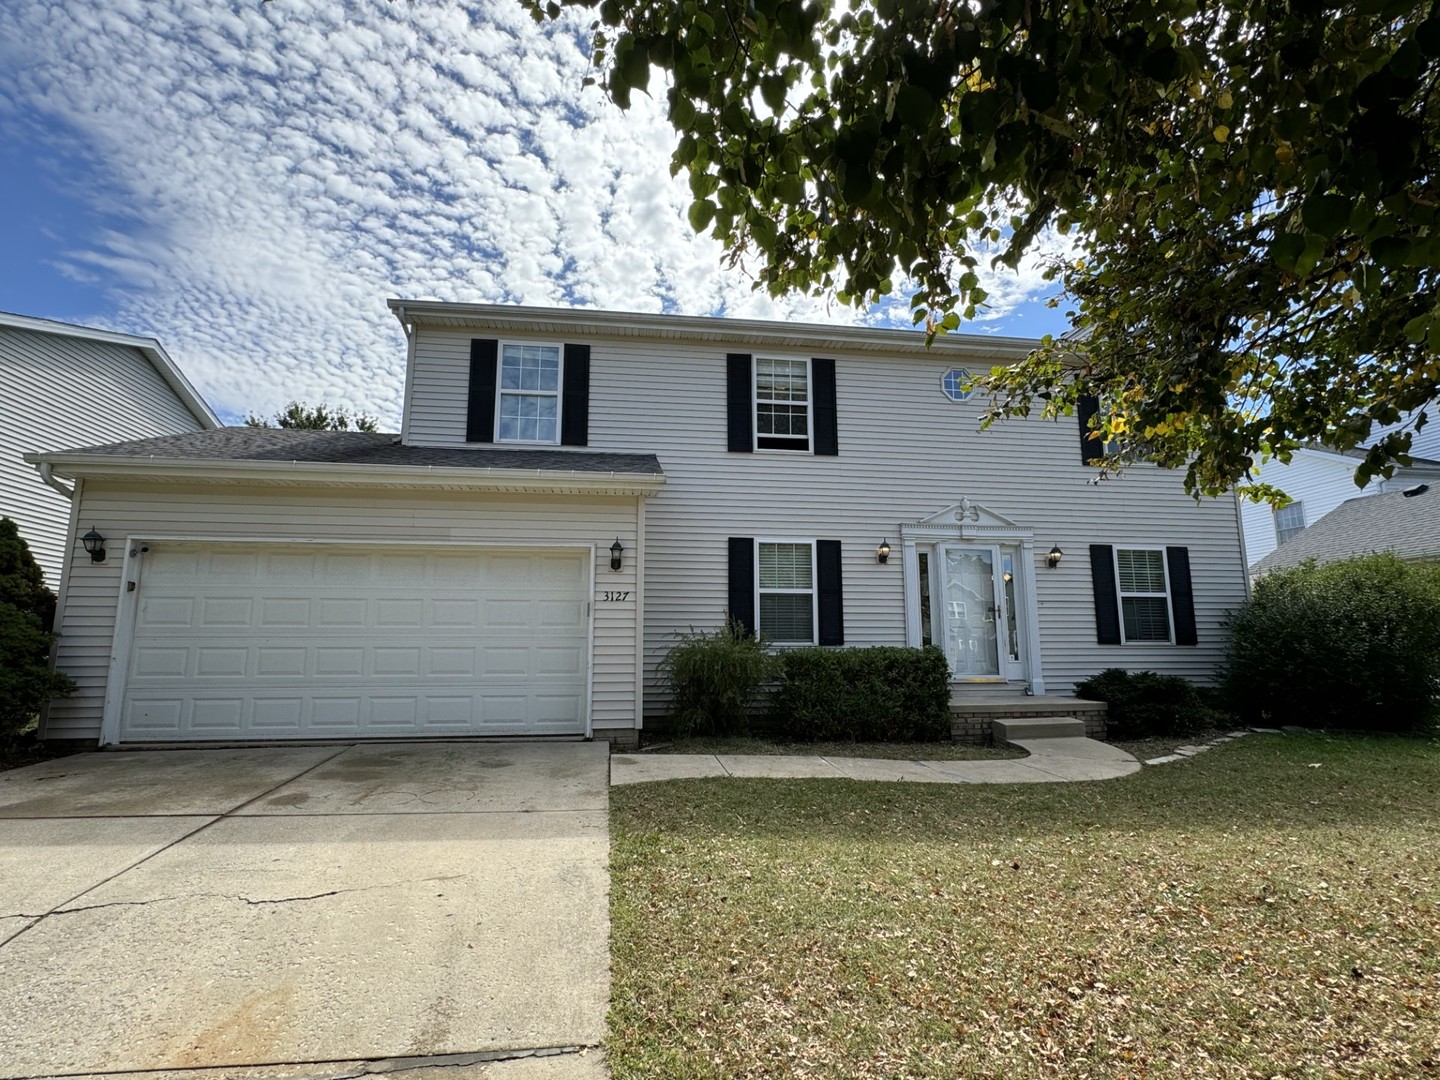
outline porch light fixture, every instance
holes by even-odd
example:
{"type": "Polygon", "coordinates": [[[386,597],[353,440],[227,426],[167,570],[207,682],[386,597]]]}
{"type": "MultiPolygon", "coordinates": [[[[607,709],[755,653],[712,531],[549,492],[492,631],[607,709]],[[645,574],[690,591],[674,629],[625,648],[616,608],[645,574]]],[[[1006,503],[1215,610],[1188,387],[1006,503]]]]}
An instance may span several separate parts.
{"type": "Polygon", "coordinates": [[[1063,551],[1056,545],[1047,553],[1046,560],[1047,565],[1050,569],[1054,569],[1058,567],[1064,555],[1063,551]]]}
{"type": "Polygon", "coordinates": [[[877,562],[883,565],[887,563],[891,550],[888,539],[882,539],[876,550],[877,562]]]}
{"type": "Polygon", "coordinates": [[[611,557],[610,560],[610,567],[613,571],[617,571],[621,570],[623,563],[623,555],[624,549],[622,544],[618,537],[610,548],[611,557]]]}
{"type": "Polygon", "coordinates": [[[92,527],[89,531],[80,538],[85,551],[90,555],[92,562],[99,563],[105,561],[107,554],[104,546],[106,538],[92,527]]]}

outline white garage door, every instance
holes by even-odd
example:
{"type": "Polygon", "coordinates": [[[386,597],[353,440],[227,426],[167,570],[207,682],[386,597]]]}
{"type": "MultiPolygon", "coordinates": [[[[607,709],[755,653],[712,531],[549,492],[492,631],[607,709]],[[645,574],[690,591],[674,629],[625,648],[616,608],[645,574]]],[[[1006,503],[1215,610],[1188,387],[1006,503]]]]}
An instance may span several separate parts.
{"type": "Polygon", "coordinates": [[[589,553],[575,550],[389,549],[248,544],[204,545],[152,544],[142,566],[121,716],[121,741],[384,737],[485,734],[583,734],[587,728],[589,553]]]}

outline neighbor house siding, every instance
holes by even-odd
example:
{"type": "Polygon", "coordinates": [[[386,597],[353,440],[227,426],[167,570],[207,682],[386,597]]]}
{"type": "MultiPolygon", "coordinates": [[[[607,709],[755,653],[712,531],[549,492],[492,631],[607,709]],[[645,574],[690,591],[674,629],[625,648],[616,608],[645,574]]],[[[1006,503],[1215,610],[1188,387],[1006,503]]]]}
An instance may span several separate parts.
{"type": "Polygon", "coordinates": [[[44,570],[49,587],[56,588],[67,548],[76,541],[67,534],[70,506],[67,499],[41,481],[35,469],[21,460],[24,453],[60,450],[130,439],[194,431],[203,427],[143,353],[133,347],[0,325],[0,496],[0,513],[13,519],[44,570]]]}
{"type": "MultiPolygon", "coordinates": [[[[74,678],[80,690],[72,697],[51,703],[45,735],[51,738],[98,739],[115,642],[115,623],[126,557],[124,538],[199,537],[236,542],[252,539],[357,540],[381,546],[402,542],[468,543],[513,546],[596,546],[596,594],[609,590],[635,591],[634,559],[620,573],[609,570],[609,547],[617,535],[631,552],[635,550],[636,502],[628,497],[485,495],[468,492],[413,493],[290,486],[245,487],[126,484],[89,480],[82,491],[81,516],[111,539],[111,558],[99,565],[77,558],[70,577],[56,666],[74,678]]],[[[591,720],[596,733],[634,728],[636,711],[635,639],[638,604],[595,604],[591,720]]]]}
{"type": "MultiPolygon", "coordinates": [[[[577,328],[563,337],[591,344],[590,449],[657,453],[667,476],[665,488],[647,502],[645,560],[647,709],[655,713],[665,704],[652,687],[655,665],[677,632],[718,626],[727,606],[729,536],[841,540],[846,645],[904,644],[905,609],[898,529],[966,498],[1035,531],[1036,583],[1046,690],[1065,693],[1075,681],[1108,666],[1147,668],[1208,680],[1224,649],[1223,617],[1247,596],[1236,505],[1232,497],[1196,502],[1183,493],[1180,474],[1138,464],[1122,478],[1093,485],[1094,469],[1081,465],[1077,421],[1014,420],[979,432],[980,398],[956,405],[941,393],[941,376],[954,365],[982,371],[1002,359],[998,354],[896,356],[768,347],[741,339],[699,343],[588,336],[577,328]],[[799,357],[822,356],[836,359],[839,455],[831,458],[786,452],[727,453],[726,352],[799,357]],[[1190,550],[1200,644],[1194,647],[1150,645],[1098,646],[1086,550],[1089,543],[1144,546],[1185,545],[1190,550]],[[1046,569],[1043,555],[1056,542],[1068,553],[1059,570],[1046,569]],[[874,547],[887,538],[898,553],[879,566],[874,547]]],[[[462,442],[470,338],[527,339],[527,334],[420,329],[415,350],[410,439],[438,446],[462,442]]]]}

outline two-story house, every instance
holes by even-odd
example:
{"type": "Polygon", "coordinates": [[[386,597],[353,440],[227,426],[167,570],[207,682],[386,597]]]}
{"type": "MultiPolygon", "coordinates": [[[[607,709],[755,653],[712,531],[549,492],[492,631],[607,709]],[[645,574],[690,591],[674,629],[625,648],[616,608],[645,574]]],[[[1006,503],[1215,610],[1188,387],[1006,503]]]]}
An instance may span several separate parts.
{"type": "Polygon", "coordinates": [[[775,645],[939,645],[948,655],[957,694],[1066,695],[1076,681],[1111,665],[1207,678],[1224,651],[1223,617],[1248,594],[1235,499],[1192,501],[1175,473],[1140,465],[1122,479],[1095,485],[1078,423],[1024,419],[977,430],[981,406],[967,375],[1022,358],[1032,341],[952,335],[927,348],[921,333],[764,322],[392,300],[409,343],[404,418],[400,435],[237,428],[30,456],[76,484],[80,521],[106,537],[103,562],[73,545],[58,663],[82,688],[49,710],[46,735],[114,742],[475,735],[590,735],[630,744],[646,716],[665,712],[655,666],[678,632],[718,626],[730,612],[775,645]]]}
{"type": "Polygon", "coordinates": [[[0,312],[0,514],[14,520],[53,589],[59,586],[74,506],[64,483],[47,485],[23,459],[23,454],[53,447],[85,445],[217,428],[221,424],[156,340],[42,319],[0,312]]]}

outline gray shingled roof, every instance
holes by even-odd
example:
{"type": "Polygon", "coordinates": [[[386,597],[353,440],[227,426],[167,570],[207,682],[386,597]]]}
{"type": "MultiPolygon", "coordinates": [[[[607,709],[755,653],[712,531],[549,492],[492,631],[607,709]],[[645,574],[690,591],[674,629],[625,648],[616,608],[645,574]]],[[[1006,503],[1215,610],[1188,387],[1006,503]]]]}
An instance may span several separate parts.
{"type": "Polygon", "coordinates": [[[1256,574],[1294,566],[1311,557],[1323,564],[1374,552],[1391,552],[1401,558],[1440,558],[1440,484],[1433,484],[1424,493],[1408,498],[1400,491],[1350,499],[1295,535],[1292,539],[1261,560],[1253,569],[1256,574]]]}
{"type": "Polygon", "coordinates": [[[226,428],[72,449],[58,453],[181,461],[293,461],[332,465],[436,467],[652,475],[664,475],[654,454],[603,453],[581,449],[532,449],[485,447],[441,448],[402,445],[398,435],[359,432],[245,427],[226,428]]]}

